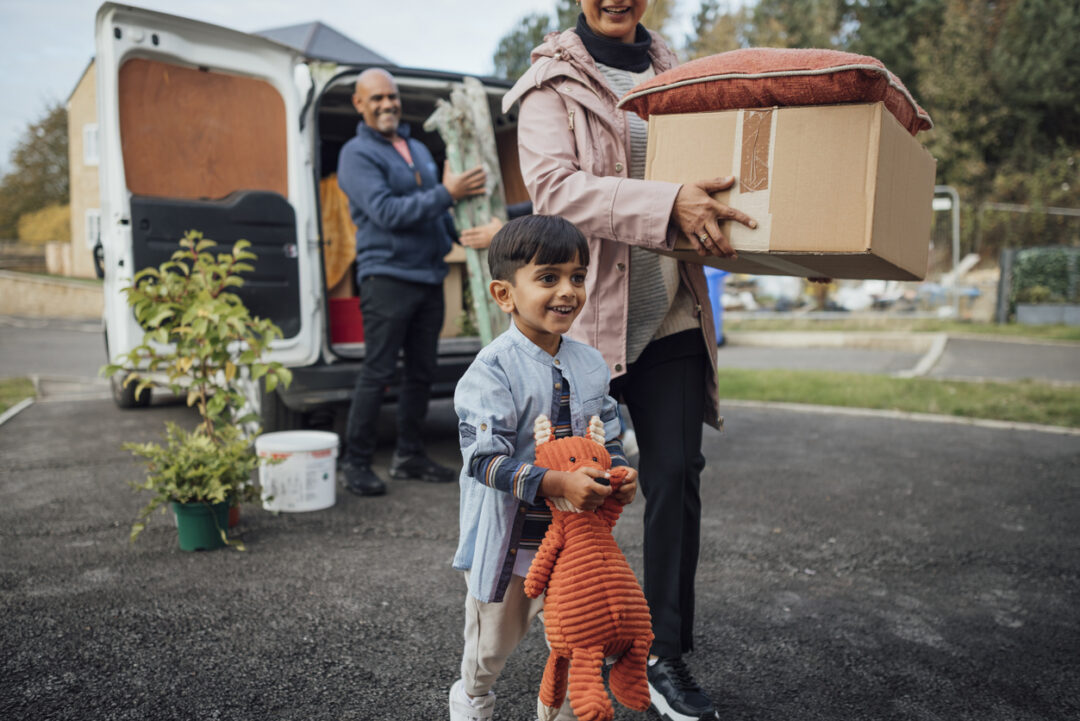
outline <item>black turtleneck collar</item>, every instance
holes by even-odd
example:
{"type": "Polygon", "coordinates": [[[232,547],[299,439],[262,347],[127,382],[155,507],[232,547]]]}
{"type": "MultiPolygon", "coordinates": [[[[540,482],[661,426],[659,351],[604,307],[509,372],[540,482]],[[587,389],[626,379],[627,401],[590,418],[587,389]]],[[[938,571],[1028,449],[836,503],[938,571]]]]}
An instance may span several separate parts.
{"type": "Polygon", "coordinates": [[[651,66],[650,49],[653,38],[640,23],[636,27],[634,43],[627,43],[597,34],[588,25],[583,12],[579,15],[575,31],[581,38],[590,55],[599,63],[627,71],[637,73],[647,70],[651,66]]]}

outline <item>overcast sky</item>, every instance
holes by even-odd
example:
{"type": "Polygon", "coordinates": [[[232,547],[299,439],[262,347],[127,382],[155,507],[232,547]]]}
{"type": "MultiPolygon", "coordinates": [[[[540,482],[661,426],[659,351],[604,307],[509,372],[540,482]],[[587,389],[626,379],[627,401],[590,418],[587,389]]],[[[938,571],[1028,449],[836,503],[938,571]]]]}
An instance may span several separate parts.
{"type": "MultiPolygon", "coordinates": [[[[133,4],[249,32],[319,20],[398,64],[478,74],[491,73],[491,60],[497,41],[529,12],[553,12],[556,0],[184,0],[136,0],[133,4]]],[[[93,27],[99,0],[0,0],[0,171],[10,171],[10,156],[15,143],[29,123],[41,118],[50,103],[65,102],[94,53],[93,27]]]]}

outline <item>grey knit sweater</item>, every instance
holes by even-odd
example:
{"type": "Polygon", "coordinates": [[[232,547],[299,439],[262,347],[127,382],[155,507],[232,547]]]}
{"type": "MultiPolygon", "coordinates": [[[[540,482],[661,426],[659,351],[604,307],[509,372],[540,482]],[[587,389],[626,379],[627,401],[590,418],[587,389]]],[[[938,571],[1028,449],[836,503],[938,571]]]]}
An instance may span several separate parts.
{"type": "MultiPolygon", "coordinates": [[[[627,326],[627,363],[633,363],[652,340],[699,327],[690,293],[680,282],[676,260],[637,246],[630,246],[629,300],[627,326]]],[[[630,178],[643,179],[645,172],[647,141],[647,123],[634,113],[627,112],[630,131],[630,178]]],[[[641,73],[635,73],[596,63],[610,87],[619,98],[636,85],[655,75],[651,68],[641,73]]]]}

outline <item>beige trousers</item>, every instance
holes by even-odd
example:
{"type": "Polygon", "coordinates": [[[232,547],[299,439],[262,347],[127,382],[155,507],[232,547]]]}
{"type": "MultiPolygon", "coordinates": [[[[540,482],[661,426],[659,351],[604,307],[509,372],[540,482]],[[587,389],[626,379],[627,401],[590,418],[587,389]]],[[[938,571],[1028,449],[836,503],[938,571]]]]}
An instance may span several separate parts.
{"type": "MultiPolygon", "coordinates": [[[[543,598],[531,599],[524,594],[524,578],[513,575],[501,603],[485,603],[478,600],[470,593],[466,592],[465,609],[464,648],[461,666],[461,675],[465,692],[471,696],[481,696],[491,691],[510,655],[523,639],[534,619],[542,614],[543,598]]],[[[567,700],[560,709],[557,721],[571,721],[576,719],[567,700]]],[[[465,572],[467,585],[469,573],[465,572]]]]}

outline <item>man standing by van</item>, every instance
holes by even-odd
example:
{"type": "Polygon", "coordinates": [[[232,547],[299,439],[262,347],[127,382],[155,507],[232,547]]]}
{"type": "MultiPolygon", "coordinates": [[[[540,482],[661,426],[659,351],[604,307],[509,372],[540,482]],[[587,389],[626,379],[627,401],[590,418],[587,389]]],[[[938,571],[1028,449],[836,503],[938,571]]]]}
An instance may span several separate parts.
{"type": "Polygon", "coordinates": [[[399,353],[404,351],[404,371],[398,403],[396,448],[388,471],[391,478],[443,482],[456,480],[457,472],[435,462],[424,453],[421,435],[437,358],[437,344],[444,317],[443,281],[449,270],[443,258],[450,250],[456,234],[449,210],[456,200],[485,193],[486,174],[480,167],[456,175],[445,168],[441,184],[431,152],[420,142],[410,137],[409,126],[401,123],[401,102],[394,78],[385,70],[374,68],[362,72],[356,82],[352,103],[362,117],[355,136],[344,145],[339,155],[338,182],[349,200],[350,212],[357,229],[357,277],[364,330],[365,358],[353,392],[347,422],[345,451],[342,463],[346,487],[358,495],[380,495],[387,487],[371,468],[377,435],[377,423],[384,392],[395,372],[399,353]]]}

